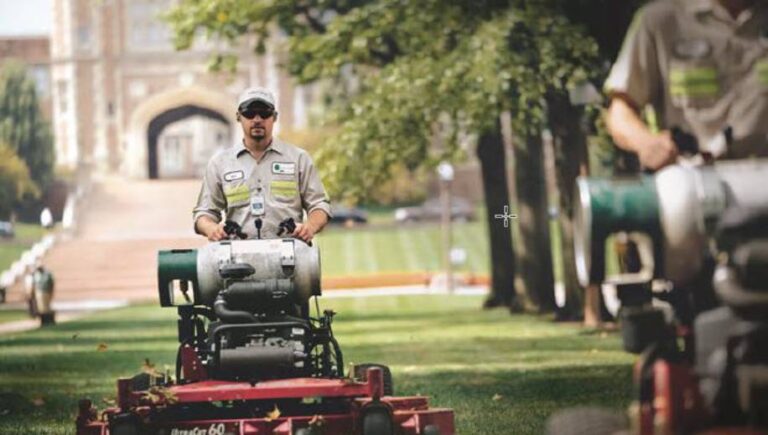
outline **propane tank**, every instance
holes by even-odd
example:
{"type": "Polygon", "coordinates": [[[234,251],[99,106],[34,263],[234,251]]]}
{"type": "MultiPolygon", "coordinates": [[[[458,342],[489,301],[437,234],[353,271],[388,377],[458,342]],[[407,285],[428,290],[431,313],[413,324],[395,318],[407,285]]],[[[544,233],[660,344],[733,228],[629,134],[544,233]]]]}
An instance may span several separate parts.
{"type": "Polygon", "coordinates": [[[577,181],[576,202],[574,213],[574,241],[577,272],[581,285],[598,284],[604,280],[604,258],[605,240],[610,234],[622,231],[646,233],[662,255],[656,261],[657,275],[661,275],[679,285],[689,284],[698,275],[708,251],[708,241],[724,211],[732,207],[756,208],[768,205],[768,190],[760,184],[768,181],[768,159],[723,161],[710,166],[697,167],[676,165],[665,168],[653,175],[619,179],[578,177],[577,181]]]}
{"type": "Polygon", "coordinates": [[[210,243],[197,250],[192,249],[160,251],[158,255],[158,288],[162,307],[188,304],[213,306],[219,292],[226,288],[238,289],[247,287],[260,293],[271,292],[290,295],[293,303],[304,303],[312,296],[321,295],[319,249],[315,246],[311,246],[298,239],[242,240],[223,241],[210,243]],[[191,289],[192,295],[189,300],[179,301],[176,289],[186,296],[191,289]]]}

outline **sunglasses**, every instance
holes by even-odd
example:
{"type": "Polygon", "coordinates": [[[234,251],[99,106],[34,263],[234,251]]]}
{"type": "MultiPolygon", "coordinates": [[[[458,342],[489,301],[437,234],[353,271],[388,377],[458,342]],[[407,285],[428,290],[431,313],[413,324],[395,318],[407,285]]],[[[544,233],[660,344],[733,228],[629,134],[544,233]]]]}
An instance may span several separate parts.
{"type": "Polygon", "coordinates": [[[240,115],[249,120],[254,119],[258,115],[262,119],[267,119],[272,117],[275,113],[274,109],[266,108],[248,108],[239,111],[240,115]]]}

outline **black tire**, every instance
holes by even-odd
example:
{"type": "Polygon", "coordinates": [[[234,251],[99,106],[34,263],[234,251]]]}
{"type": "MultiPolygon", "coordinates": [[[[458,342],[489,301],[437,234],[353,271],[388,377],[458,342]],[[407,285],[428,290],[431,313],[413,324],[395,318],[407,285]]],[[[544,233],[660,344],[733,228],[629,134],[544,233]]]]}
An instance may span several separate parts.
{"type": "Polygon", "coordinates": [[[610,435],[623,433],[629,429],[627,418],[624,415],[614,411],[602,408],[590,407],[578,407],[560,411],[551,416],[548,421],[546,427],[546,435],[610,435]]]}
{"type": "Polygon", "coordinates": [[[384,385],[384,396],[394,396],[394,385],[391,372],[388,366],[374,363],[365,363],[363,364],[356,364],[354,367],[354,378],[363,381],[367,381],[367,369],[372,368],[382,368],[384,385]]]}
{"type": "Polygon", "coordinates": [[[381,406],[372,406],[367,409],[363,417],[363,428],[362,435],[394,435],[394,424],[391,415],[385,407],[381,406]]]}

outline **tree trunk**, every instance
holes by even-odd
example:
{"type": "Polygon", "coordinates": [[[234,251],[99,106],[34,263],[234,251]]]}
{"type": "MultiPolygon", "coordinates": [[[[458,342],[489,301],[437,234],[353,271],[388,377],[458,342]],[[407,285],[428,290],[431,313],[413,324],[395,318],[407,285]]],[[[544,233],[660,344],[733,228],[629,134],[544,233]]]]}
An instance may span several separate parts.
{"type": "Polygon", "coordinates": [[[547,99],[549,124],[552,131],[557,171],[557,181],[560,202],[559,225],[561,236],[561,250],[563,269],[563,282],[566,297],[565,306],[559,308],[557,312],[559,319],[572,319],[580,316],[584,293],[578,281],[576,270],[573,241],[573,217],[575,186],[575,181],[578,176],[587,174],[588,163],[586,134],[581,125],[581,120],[583,116],[583,108],[571,105],[566,95],[558,94],[550,94],[547,99]]]}
{"type": "Polygon", "coordinates": [[[517,268],[520,272],[522,291],[540,312],[549,312],[555,309],[553,266],[551,254],[547,198],[541,134],[530,134],[523,140],[515,140],[515,170],[517,193],[519,230],[521,239],[516,248],[517,268]]]}
{"type": "Polygon", "coordinates": [[[503,220],[495,218],[495,214],[503,214],[506,207],[510,205],[506,172],[506,161],[504,144],[499,123],[496,128],[481,135],[478,142],[477,155],[481,164],[482,180],[487,212],[486,219],[490,241],[491,259],[491,291],[484,304],[485,309],[500,306],[511,307],[515,299],[515,259],[512,241],[511,224],[505,225],[503,220]]]}

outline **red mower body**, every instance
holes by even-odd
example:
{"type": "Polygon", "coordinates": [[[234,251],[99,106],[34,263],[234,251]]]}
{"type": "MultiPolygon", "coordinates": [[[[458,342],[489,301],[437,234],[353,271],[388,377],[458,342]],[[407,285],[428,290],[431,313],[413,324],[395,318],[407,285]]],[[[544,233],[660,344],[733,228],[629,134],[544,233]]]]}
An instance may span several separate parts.
{"type": "MultiPolygon", "coordinates": [[[[367,380],[361,382],[345,379],[298,378],[264,381],[256,383],[205,380],[182,385],[155,387],[145,391],[132,391],[129,378],[118,380],[118,405],[98,413],[87,400],[81,402],[77,423],[77,435],[105,435],[117,433],[113,428],[120,426],[130,426],[134,432],[118,432],[124,433],[182,435],[267,434],[283,435],[306,434],[347,434],[351,435],[364,434],[364,419],[368,413],[375,412],[392,420],[393,434],[411,435],[428,434],[451,435],[455,433],[453,413],[451,409],[430,409],[427,398],[422,396],[402,397],[383,396],[384,385],[382,369],[370,368],[367,372],[367,380]],[[222,406],[230,403],[239,403],[241,412],[251,410],[253,415],[229,416],[222,418],[176,419],[176,410],[191,406],[208,404],[222,406]],[[333,411],[322,411],[322,405],[317,406],[317,412],[301,413],[281,411],[279,404],[267,411],[247,407],[249,403],[291,403],[304,401],[317,402],[335,401],[340,408],[333,411]]],[[[305,410],[311,410],[313,406],[308,404],[305,410]]]]}

